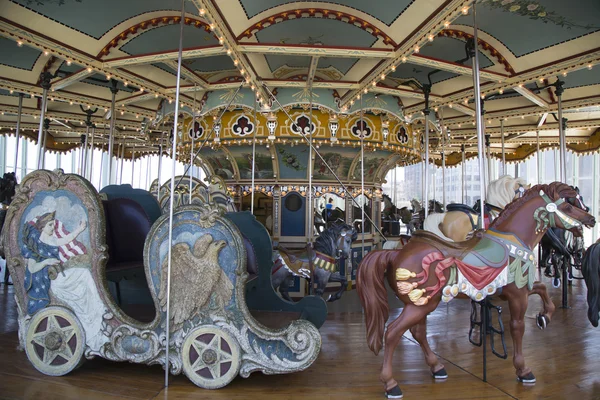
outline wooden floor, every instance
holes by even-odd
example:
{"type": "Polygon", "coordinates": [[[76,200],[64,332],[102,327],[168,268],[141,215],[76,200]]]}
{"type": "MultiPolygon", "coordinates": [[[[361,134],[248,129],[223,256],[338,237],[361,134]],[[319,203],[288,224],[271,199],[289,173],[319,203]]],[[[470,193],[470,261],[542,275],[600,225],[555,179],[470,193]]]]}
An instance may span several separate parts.
{"type": "MultiPolygon", "coordinates": [[[[342,302],[331,307],[334,311],[321,329],[323,348],[314,365],[304,372],[288,375],[268,376],[256,373],[245,379],[239,377],[223,389],[209,391],[195,387],[184,375],[172,377],[169,389],[163,388],[164,373],[160,366],[149,367],[125,363],[115,363],[100,359],[86,361],[81,368],[64,377],[48,377],[37,372],[28,361],[25,354],[17,350],[16,313],[12,287],[1,286],[0,291],[0,399],[204,399],[372,399],[383,398],[383,390],[377,379],[383,355],[375,356],[366,347],[364,322],[355,291],[346,293],[342,302]]],[[[546,331],[536,329],[534,317],[541,302],[532,297],[527,315],[524,351],[527,363],[532,367],[538,381],[534,386],[525,386],[516,382],[511,356],[506,361],[488,354],[488,383],[482,382],[482,350],[471,345],[467,340],[469,303],[460,299],[440,307],[429,319],[429,340],[433,349],[442,358],[450,377],[444,382],[433,382],[418,345],[407,333],[395,353],[395,376],[404,392],[404,399],[600,399],[600,330],[592,328],[586,318],[584,282],[576,281],[571,289],[571,309],[566,310],[558,308],[553,321],[546,331]]],[[[560,305],[559,289],[550,289],[555,304],[560,305]]],[[[512,352],[512,343],[507,332],[507,348],[512,352]]],[[[261,319],[268,320],[274,317],[262,315],[261,319]]],[[[509,322],[507,310],[503,321],[509,322]]]]}

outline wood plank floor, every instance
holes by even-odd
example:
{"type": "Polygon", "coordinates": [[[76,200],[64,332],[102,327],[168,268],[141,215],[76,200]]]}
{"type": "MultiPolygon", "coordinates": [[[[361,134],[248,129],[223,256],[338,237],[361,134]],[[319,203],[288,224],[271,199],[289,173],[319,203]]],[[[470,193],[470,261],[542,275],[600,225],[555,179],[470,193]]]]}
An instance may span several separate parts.
{"type": "MultiPolygon", "coordinates": [[[[323,349],[315,364],[306,371],[289,375],[268,376],[256,373],[245,379],[237,377],[228,387],[210,392],[196,387],[184,376],[172,377],[169,389],[163,388],[163,371],[161,367],[109,362],[101,359],[86,361],[81,368],[64,377],[48,377],[37,372],[28,361],[24,352],[17,351],[16,312],[12,287],[1,286],[0,291],[0,399],[261,399],[383,399],[383,389],[377,378],[383,355],[375,356],[366,347],[364,322],[355,291],[345,293],[343,301],[332,305],[328,320],[322,328],[323,349]]],[[[524,341],[524,353],[538,380],[534,386],[525,386],[516,382],[512,361],[512,342],[507,331],[508,360],[497,359],[488,352],[488,382],[482,382],[482,349],[471,345],[467,338],[469,313],[469,301],[457,300],[442,306],[429,318],[429,342],[448,370],[449,379],[444,382],[433,382],[419,347],[409,333],[401,342],[395,354],[395,375],[407,399],[586,399],[600,399],[600,330],[592,328],[586,318],[585,289],[582,281],[576,281],[570,291],[572,308],[567,310],[557,308],[554,319],[546,331],[536,329],[534,317],[540,307],[538,297],[531,298],[524,341]]],[[[263,315],[258,317],[265,323],[281,320],[281,316],[263,315]]],[[[560,290],[550,289],[555,305],[560,305],[560,290]]],[[[497,302],[505,308],[504,321],[508,327],[507,303],[497,302]]]]}

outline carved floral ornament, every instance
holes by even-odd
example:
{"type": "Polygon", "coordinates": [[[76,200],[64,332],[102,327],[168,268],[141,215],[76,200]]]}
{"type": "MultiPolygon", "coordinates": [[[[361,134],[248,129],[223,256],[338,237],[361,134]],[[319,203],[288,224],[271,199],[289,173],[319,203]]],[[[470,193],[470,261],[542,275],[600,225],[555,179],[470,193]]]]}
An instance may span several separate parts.
{"type": "Polygon", "coordinates": [[[294,118],[294,123],[290,122],[290,131],[298,135],[312,135],[316,130],[316,125],[311,120],[308,116],[303,113],[294,118]]]}

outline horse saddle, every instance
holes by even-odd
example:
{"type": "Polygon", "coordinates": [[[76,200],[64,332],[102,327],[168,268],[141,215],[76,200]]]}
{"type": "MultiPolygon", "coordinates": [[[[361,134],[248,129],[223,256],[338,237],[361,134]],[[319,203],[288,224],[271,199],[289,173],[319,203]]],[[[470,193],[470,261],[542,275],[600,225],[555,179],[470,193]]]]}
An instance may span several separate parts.
{"type": "Polygon", "coordinates": [[[471,214],[477,214],[477,211],[473,208],[465,204],[455,203],[450,203],[452,204],[447,204],[446,207],[447,212],[459,211],[471,214]]]}
{"type": "Polygon", "coordinates": [[[276,264],[276,265],[272,272],[273,273],[277,272],[280,268],[284,267],[290,271],[293,275],[310,279],[310,271],[306,268],[305,268],[308,264],[308,252],[304,249],[300,249],[296,251],[288,250],[289,249],[284,250],[280,249],[279,253],[284,262],[280,265],[276,264]]]}

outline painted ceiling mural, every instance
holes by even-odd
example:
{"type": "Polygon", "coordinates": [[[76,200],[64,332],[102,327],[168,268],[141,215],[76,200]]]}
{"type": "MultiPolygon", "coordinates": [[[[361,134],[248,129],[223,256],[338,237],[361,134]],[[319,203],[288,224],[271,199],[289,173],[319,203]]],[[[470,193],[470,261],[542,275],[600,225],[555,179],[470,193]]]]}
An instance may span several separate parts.
{"type": "MultiPolygon", "coordinates": [[[[259,140],[256,179],[307,180],[308,151],[300,136],[292,131],[286,113],[309,116],[312,101],[319,149],[343,179],[356,179],[356,147],[363,132],[367,148],[366,173],[373,181],[383,172],[370,170],[394,153],[401,162],[416,162],[419,156],[414,139],[423,136],[424,85],[431,77],[430,117],[438,143],[440,129],[452,133],[445,149],[449,160],[460,159],[461,145],[471,146],[475,135],[472,60],[466,49],[472,38],[473,17],[470,0],[387,0],[375,1],[351,0],[302,2],[289,0],[190,0],[185,2],[180,100],[180,113],[188,121],[194,110],[205,137],[225,107],[247,116],[247,121],[223,119],[220,132],[222,143],[210,141],[201,156],[211,170],[228,180],[250,179],[248,149],[255,131],[259,140]],[[361,111],[368,121],[364,127],[353,124],[361,111]],[[387,127],[388,140],[383,140],[383,122],[387,127]],[[398,136],[400,123],[408,129],[398,136]],[[255,104],[259,122],[253,120],[255,104]]],[[[20,133],[34,142],[38,136],[42,100],[41,73],[49,79],[46,141],[50,150],[67,151],[80,146],[80,136],[86,133],[86,110],[99,109],[91,118],[96,127],[94,145],[106,147],[111,116],[112,84],[116,84],[116,145],[126,147],[126,157],[145,155],[138,144],[148,141],[147,153],[168,144],[174,123],[180,6],[180,0],[4,0],[0,6],[0,135],[13,135],[16,128],[19,93],[24,94],[20,133]]],[[[558,144],[558,125],[552,116],[558,112],[557,88],[564,80],[563,109],[568,119],[567,146],[575,151],[594,148],[592,134],[600,125],[600,2],[596,0],[478,0],[479,54],[486,123],[493,157],[501,155],[501,135],[512,138],[505,143],[509,153],[535,144],[538,129],[542,147],[558,144]]],[[[317,157],[314,163],[316,179],[334,179],[317,157]]],[[[432,156],[437,163],[441,156],[437,150],[432,156]]],[[[189,154],[188,147],[180,147],[181,154],[189,154]]],[[[307,118],[297,121],[306,127],[307,118]]]]}

